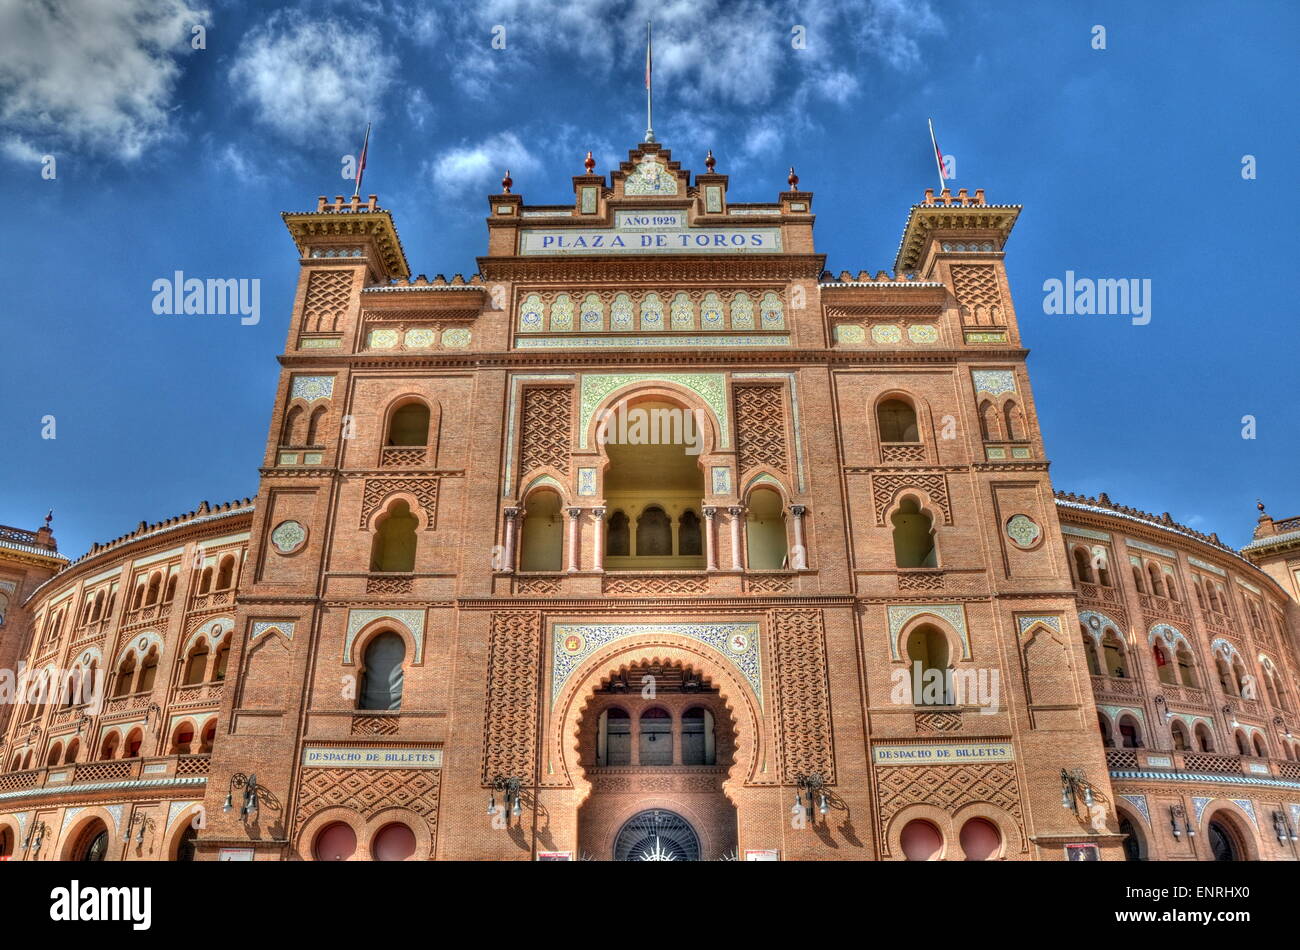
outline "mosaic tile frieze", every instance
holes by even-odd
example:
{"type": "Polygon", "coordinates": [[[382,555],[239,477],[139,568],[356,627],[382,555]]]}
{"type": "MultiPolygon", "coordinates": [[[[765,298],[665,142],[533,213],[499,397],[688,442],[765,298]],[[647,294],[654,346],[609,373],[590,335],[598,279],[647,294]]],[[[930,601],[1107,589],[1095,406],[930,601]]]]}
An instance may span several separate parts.
{"type": "MultiPolygon", "coordinates": [[[[782,331],[787,329],[784,302],[776,292],[691,290],[672,293],[649,291],[632,294],[593,291],[571,295],[565,292],[539,291],[525,294],[519,304],[516,325],[519,333],[671,332],[782,331]]],[[[370,346],[377,349],[393,348],[400,342],[395,330],[384,328],[371,331],[370,346]]]]}

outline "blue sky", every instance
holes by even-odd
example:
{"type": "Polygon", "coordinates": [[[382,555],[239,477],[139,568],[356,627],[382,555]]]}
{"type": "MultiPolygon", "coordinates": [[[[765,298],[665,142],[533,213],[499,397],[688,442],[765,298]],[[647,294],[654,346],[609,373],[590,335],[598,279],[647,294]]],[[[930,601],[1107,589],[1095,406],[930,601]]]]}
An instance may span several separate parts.
{"type": "Polygon", "coordinates": [[[1163,513],[1238,545],[1248,540],[1259,495],[1276,516],[1300,513],[1295,304],[1290,288],[1297,230],[1287,216],[1298,129],[1294,46],[1300,7],[1293,3],[1167,4],[884,0],[797,5],[746,0],[423,3],[388,0],[200,4],[197,0],[65,0],[52,15],[44,5],[0,0],[0,193],[8,217],[0,405],[0,523],[34,528],[51,506],[61,549],[68,555],[198,504],[254,494],[297,269],[280,211],[312,209],[317,194],[349,193],[340,159],[356,151],[368,117],[375,123],[364,189],[392,209],[414,272],[471,274],[486,242],[486,200],[507,166],[528,203],[563,202],[589,148],[603,173],[642,138],[643,21],[655,15],[656,135],[692,171],[712,148],[737,200],[772,200],[792,164],[818,200],[817,242],[831,270],[890,269],[907,210],[936,179],[924,120],[932,115],[942,148],[957,159],[955,186],[986,188],[989,201],[1025,205],[1006,257],[1055,485],[1163,513]],[[190,276],[261,279],[262,322],[242,327],[237,317],[155,316],[151,283],[178,270],[190,276]],[[1045,316],[1042,283],[1065,275],[1152,280],[1152,322],[1135,327],[1126,316],[1045,316]],[[1257,179],[1242,179],[1242,156],[1256,156],[1257,179]],[[1256,439],[1241,438],[1243,415],[1256,417],[1256,439]],[[56,417],[57,439],[41,439],[44,416],[56,417]],[[1106,27],[1106,50],[1092,49],[1094,25],[1106,27]],[[56,178],[42,179],[42,156],[55,156],[56,178]],[[806,27],[806,49],[792,48],[793,26],[806,27]],[[193,49],[194,24],[205,26],[205,49],[193,49]],[[492,49],[495,26],[504,27],[505,49],[492,49]]]}

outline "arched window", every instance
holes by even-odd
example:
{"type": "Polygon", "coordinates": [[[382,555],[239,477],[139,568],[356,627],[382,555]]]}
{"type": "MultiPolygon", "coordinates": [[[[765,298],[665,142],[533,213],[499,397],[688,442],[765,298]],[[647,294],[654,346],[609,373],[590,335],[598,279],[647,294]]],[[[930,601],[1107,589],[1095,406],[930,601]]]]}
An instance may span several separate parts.
{"type": "Polygon", "coordinates": [[[1180,597],[1174,575],[1166,572],[1164,575],[1165,592],[1167,597],[1175,601],[1179,601],[1180,597]]]}
{"type": "Polygon", "coordinates": [[[1241,859],[1241,851],[1234,835],[1225,823],[1215,820],[1211,820],[1208,825],[1208,837],[1212,856],[1215,861],[1237,861],[1241,859]]]}
{"type": "Polygon", "coordinates": [[[216,586],[218,590],[225,590],[230,588],[233,584],[235,564],[235,557],[228,555],[221,559],[217,575],[216,586]]]}
{"type": "Polygon", "coordinates": [[[309,421],[305,443],[308,446],[320,446],[324,429],[324,425],[327,413],[327,409],[323,406],[317,408],[312,414],[309,421]]]}
{"type": "Polygon", "coordinates": [[[304,409],[300,406],[293,406],[286,415],[280,438],[280,445],[287,447],[296,446],[300,444],[298,440],[301,431],[304,409]]]}
{"type": "Polygon", "coordinates": [[[1085,548],[1077,545],[1073,550],[1073,555],[1078,581],[1085,583],[1094,583],[1091,567],[1089,553],[1085,548]]]}
{"type": "Polygon", "coordinates": [[[606,556],[628,556],[630,551],[629,543],[630,535],[630,524],[628,516],[621,510],[613,513],[608,522],[606,542],[606,556]]]}
{"type": "Polygon", "coordinates": [[[1250,756],[1252,751],[1246,736],[1241,730],[1237,730],[1234,734],[1234,738],[1239,755],[1250,756]]]}
{"type": "Polygon", "coordinates": [[[941,859],[943,848],[943,837],[932,823],[924,820],[916,819],[907,823],[902,830],[900,837],[900,846],[907,861],[932,861],[941,859]]]}
{"type": "Polygon", "coordinates": [[[174,573],[169,576],[165,589],[163,599],[164,603],[171,603],[175,598],[178,580],[179,575],[174,573]]]}
{"type": "Polygon", "coordinates": [[[1119,830],[1121,834],[1125,836],[1124,847],[1125,858],[1129,861],[1145,861],[1145,844],[1136,827],[1127,814],[1120,812],[1119,830]]]}
{"type": "Polygon", "coordinates": [[[139,729],[134,729],[128,735],[123,747],[122,758],[135,758],[140,756],[143,737],[143,732],[139,729]]]}
{"type": "Polygon", "coordinates": [[[678,530],[678,554],[684,556],[700,556],[703,552],[701,525],[700,520],[694,511],[688,509],[679,517],[678,530]]]}
{"type": "Polygon", "coordinates": [[[1147,562],[1146,569],[1149,580],[1151,594],[1158,596],[1162,594],[1162,588],[1161,573],[1157,565],[1152,562],[1147,562]]]}
{"type": "Polygon", "coordinates": [[[415,566],[417,518],[411,511],[407,501],[397,499],[378,520],[372,547],[370,570],[376,572],[412,572],[415,566]]]}
{"type": "Polygon", "coordinates": [[[921,624],[908,635],[906,649],[908,660],[908,682],[914,686],[917,680],[916,672],[919,666],[922,691],[920,696],[912,695],[913,705],[952,705],[953,698],[950,693],[948,671],[950,667],[949,644],[943,632],[929,624],[921,624]]]}
{"type": "Polygon", "coordinates": [[[598,740],[598,764],[612,766],[625,766],[631,764],[631,720],[628,712],[618,707],[610,707],[602,713],[600,721],[600,736],[598,740]]]}
{"type": "Polygon", "coordinates": [[[1280,694],[1276,684],[1274,671],[1270,663],[1266,661],[1261,664],[1265,688],[1271,705],[1277,708],[1281,708],[1280,694]]]}
{"type": "Polygon", "coordinates": [[[50,748],[47,755],[46,764],[47,767],[54,766],[59,763],[62,747],[60,743],[56,742],[50,748]]]}
{"type": "Polygon", "coordinates": [[[559,572],[562,568],[564,529],[560,496],[552,490],[539,490],[531,493],[526,501],[525,514],[521,528],[519,567],[520,571],[559,572]]]}
{"type": "Polygon", "coordinates": [[[137,585],[132,603],[132,610],[139,609],[144,605],[144,599],[146,587],[145,583],[142,579],[141,582],[137,585]]]}
{"type": "Polygon", "coordinates": [[[1128,666],[1126,649],[1122,640],[1113,629],[1107,627],[1102,642],[1107,674],[1115,678],[1128,678],[1130,674],[1128,666]]]}
{"type": "Polygon", "coordinates": [[[1175,720],[1171,726],[1171,735],[1174,749],[1178,751],[1189,751],[1191,748],[1190,740],[1185,726],[1181,721],[1175,720]]]}
{"type": "Polygon", "coordinates": [[[134,654],[130,654],[123,661],[119,667],[113,693],[114,698],[128,695],[133,691],[136,666],[136,659],[134,654]]]}
{"type": "Polygon", "coordinates": [[[780,494],[772,489],[759,488],[750,493],[746,524],[748,567],[753,570],[780,569],[786,566],[787,554],[787,535],[782,511],[783,506],[780,494]]]}
{"type": "Polygon", "coordinates": [[[151,690],[155,683],[159,657],[158,648],[151,648],[143,661],[140,670],[136,692],[145,692],[151,690]]]}
{"type": "Polygon", "coordinates": [[[1023,413],[1014,400],[1008,400],[1003,408],[1006,436],[1009,441],[1024,441],[1027,437],[1023,413]]]}
{"type": "Polygon", "coordinates": [[[377,832],[371,843],[371,853],[374,861],[401,861],[406,860],[415,854],[417,846],[416,837],[408,826],[399,822],[387,824],[377,832]]]}
{"type": "Polygon", "coordinates": [[[877,418],[881,443],[916,443],[920,441],[916,411],[911,403],[899,397],[882,401],[877,408],[877,418]]]}
{"type": "Polygon", "coordinates": [[[110,841],[108,832],[102,821],[95,821],[91,827],[82,835],[81,842],[77,849],[77,860],[84,862],[103,862],[106,858],[110,841]]]}
{"type": "Polygon", "coordinates": [[[1140,726],[1135,718],[1129,714],[1123,714],[1119,720],[1119,731],[1121,739],[1121,748],[1138,748],[1142,747],[1140,726]]]}
{"type": "Polygon", "coordinates": [[[1261,758],[1267,758],[1267,751],[1263,740],[1260,734],[1255,733],[1252,738],[1252,742],[1255,756],[1261,758]]]}
{"type": "Polygon", "coordinates": [[[1237,695],[1236,684],[1228,660],[1220,653],[1215,654],[1215,665],[1219,683],[1225,695],[1237,695]]]}
{"type": "Polygon", "coordinates": [[[1176,685],[1176,676],[1173,664],[1167,651],[1158,639],[1151,647],[1159,681],[1166,684],[1176,685]]]}
{"type": "Polygon", "coordinates": [[[115,758],[120,740],[119,734],[115,731],[104,738],[100,752],[100,760],[107,761],[115,758]]]}
{"type": "Polygon", "coordinates": [[[892,517],[894,547],[897,567],[908,568],[937,567],[937,554],[934,534],[930,516],[921,511],[917,498],[906,496],[892,517]]]}
{"type": "Polygon", "coordinates": [[[1195,598],[1198,605],[1202,610],[1206,608],[1206,602],[1201,582],[1199,578],[1193,577],[1193,589],[1195,598]]]}
{"type": "Polygon", "coordinates": [[[637,519],[636,540],[636,555],[640,557],[649,556],[672,556],[671,526],[667,515],[661,507],[652,505],[646,508],[637,519]]]}
{"type": "Polygon", "coordinates": [[[1098,659],[1095,641],[1085,628],[1081,626],[1083,647],[1089,673],[1093,676],[1104,676],[1098,659]]]}
{"type": "Polygon", "coordinates": [[[211,591],[213,578],[213,569],[209,567],[203,570],[200,580],[198,593],[203,596],[211,591]]]}
{"type": "Polygon", "coordinates": [[[357,844],[356,834],[350,826],[343,822],[334,822],[325,827],[317,834],[313,846],[313,855],[317,861],[347,861],[355,853],[357,844]]]}
{"type": "Polygon", "coordinates": [[[682,717],[682,765],[715,765],[716,757],[713,715],[710,711],[701,707],[694,707],[685,711],[682,717]]]}
{"type": "Polygon", "coordinates": [[[663,708],[653,707],[644,711],[640,716],[639,757],[639,765],[673,765],[673,740],[671,715],[663,708]]]}
{"type": "Polygon", "coordinates": [[[232,638],[228,635],[220,644],[217,651],[215,664],[212,678],[214,682],[220,682],[225,679],[232,638]]]}
{"type": "Polygon", "coordinates": [[[195,685],[203,682],[206,674],[209,655],[206,637],[200,637],[197,643],[187,658],[182,685],[195,685]]]}
{"type": "Polygon", "coordinates": [[[1197,744],[1199,751],[1212,753],[1214,750],[1214,745],[1212,737],[1208,728],[1202,723],[1198,723],[1194,731],[1197,744]]]}
{"type": "Polygon", "coordinates": [[[199,754],[211,754],[215,740],[216,726],[216,720],[211,720],[205,727],[201,736],[199,754]]]}
{"type": "Polygon", "coordinates": [[[994,404],[988,399],[979,404],[979,415],[982,438],[986,441],[1002,441],[1001,419],[994,404]]]}
{"type": "Polygon", "coordinates": [[[1185,643],[1180,643],[1177,649],[1177,660],[1180,680],[1182,685],[1193,688],[1199,688],[1194,659],[1190,650],[1185,643]]]}
{"type": "Polygon", "coordinates": [[[368,710],[397,710],[401,708],[404,675],[405,643],[401,636],[389,631],[378,635],[367,647],[364,654],[361,692],[358,708],[368,710]]]}
{"type": "Polygon", "coordinates": [[[1237,688],[1237,694],[1251,699],[1258,698],[1251,693],[1251,686],[1250,679],[1246,671],[1243,663],[1240,657],[1234,655],[1232,659],[1232,669],[1233,675],[1237,688]]]}
{"type": "Polygon", "coordinates": [[[71,764],[76,762],[80,747],[79,739],[73,737],[68,746],[64,758],[64,764],[71,764]]]}
{"type": "Polygon", "coordinates": [[[996,858],[1001,850],[1002,840],[1000,832],[994,823],[984,818],[972,818],[963,825],[959,837],[960,845],[968,861],[984,861],[996,858]]]}
{"type": "Polygon", "coordinates": [[[171,748],[169,752],[170,755],[190,754],[194,738],[193,725],[187,721],[178,726],[174,734],[171,748]]]}
{"type": "Polygon", "coordinates": [[[430,414],[429,408],[421,402],[408,402],[395,410],[391,417],[386,442],[387,446],[426,446],[429,440],[430,414]]]}
{"type": "Polygon", "coordinates": [[[155,572],[149,579],[145,604],[152,605],[158,602],[160,598],[162,587],[162,573],[155,572]]]}

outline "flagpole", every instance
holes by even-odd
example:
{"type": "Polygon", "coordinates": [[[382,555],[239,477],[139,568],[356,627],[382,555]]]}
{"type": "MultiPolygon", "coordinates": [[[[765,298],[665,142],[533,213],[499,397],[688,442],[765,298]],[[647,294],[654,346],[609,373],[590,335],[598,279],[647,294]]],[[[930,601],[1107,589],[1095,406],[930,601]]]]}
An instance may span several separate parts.
{"type": "Polygon", "coordinates": [[[358,170],[354,190],[354,198],[358,197],[367,155],[368,140],[372,124],[368,122],[367,128],[363,142],[363,147],[358,159],[358,170]]]}
{"type": "Polygon", "coordinates": [[[938,174],[940,189],[940,195],[945,188],[945,181],[943,168],[940,159],[940,154],[935,136],[931,119],[927,119],[932,142],[932,146],[938,174]]]}
{"type": "Polygon", "coordinates": [[[646,66],[646,86],[647,126],[645,136],[645,142],[654,142],[654,137],[652,121],[652,44],[651,21],[647,20],[647,43],[646,66]]]}

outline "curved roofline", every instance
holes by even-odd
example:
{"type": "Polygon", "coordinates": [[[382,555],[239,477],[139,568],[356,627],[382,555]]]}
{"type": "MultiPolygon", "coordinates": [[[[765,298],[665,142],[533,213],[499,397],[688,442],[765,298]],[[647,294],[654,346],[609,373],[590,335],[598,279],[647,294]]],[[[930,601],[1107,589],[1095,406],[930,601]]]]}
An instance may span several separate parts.
{"type": "Polygon", "coordinates": [[[205,500],[196,510],[152,524],[142,521],[136,531],[103,544],[96,543],[89,551],[65,566],[34,589],[24,602],[24,606],[31,604],[49,585],[56,585],[68,579],[69,574],[99,560],[102,556],[121,551],[138,542],[146,541],[181,529],[246,514],[251,514],[255,509],[254,499],[244,498],[211,508],[205,500]]]}
{"type": "Polygon", "coordinates": [[[1055,503],[1058,509],[1073,509],[1133,523],[1141,526],[1158,530],[1193,542],[1210,553],[1231,557],[1248,569],[1255,578],[1267,583],[1274,592],[1284,599],[1289,600],[1289,596],[1277,581],[1236,550],[1217,540],[1217,536],[1206,536],[1172,520],[1166,521],[1148,513],[1125,507],[1113,507],[1106,497],[1104,505],[1100,499],[1080,496],[1057,490],[1055,494],[1055,503]]]}

